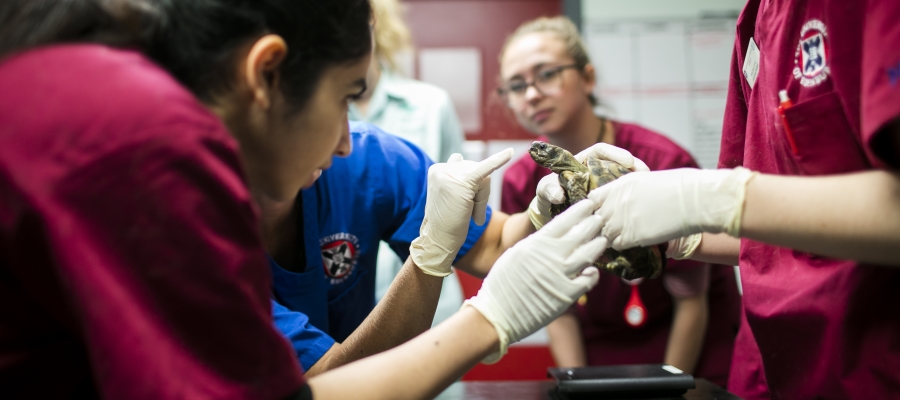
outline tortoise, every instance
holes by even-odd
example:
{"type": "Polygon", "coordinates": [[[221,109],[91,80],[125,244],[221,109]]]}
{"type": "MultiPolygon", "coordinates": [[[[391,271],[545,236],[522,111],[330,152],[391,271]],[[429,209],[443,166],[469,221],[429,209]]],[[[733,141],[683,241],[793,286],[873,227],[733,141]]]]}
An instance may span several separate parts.
{"type": "MultiPolygon", "coordinates": [[[[539,164],[558,174],[560,184],[564,190],[567,199],[560,205],[551,205],[551,218],[561,213],[570,206],[585,198],[590,191],[632,171],[615,162],[589,157],[583,162],[578,162],[572,154],[564,149],[546,142],[534,141],[529,151],[532,158],[539,164]]],[[[665,259],[657,246],[631,248],[618,251],[609,247],[594,264],[602,271],[606,271],[628,280],[640,278],[655,278],[659,276],[664,266],[665,259]]]]}

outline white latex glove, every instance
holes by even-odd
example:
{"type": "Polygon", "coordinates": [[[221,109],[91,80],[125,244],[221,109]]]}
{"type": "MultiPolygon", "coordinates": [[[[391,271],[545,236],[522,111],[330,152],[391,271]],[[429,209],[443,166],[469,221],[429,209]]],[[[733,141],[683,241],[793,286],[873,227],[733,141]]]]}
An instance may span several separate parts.
{"type": "Polygon", "coordinates": [[[593,156],[599,159],[611,161],[618,163],[630,170],[635,172],[646,171],[650,171],[649,167],[641,160],[635,157],[627,150],[605,143],[598,143],[575,155],[576,160],[583,162],[589,156],[593,156]]]}
{"type": "Polygon", "coordinates": [[[528,215],[530,220],[536,229],[540,229],[552,219],[550,208],[552,204],[562,204],[565,200],[565,193],[559,183],[559,178],[557,173],[551,173],[540,180],[537,186],[537,194],[533,199],[528,208],[528,215]]]}
{"type": "Polygon", "coordinates": [[[697,233],[691,235],[670,240],[667,247],[666,256],[678,260],[689,259],[700,245],[702,238],[702,233],[697,233]]]}
{"type": "Polygon", "coordinates": [[[494,326],[500,339],[500,350],[484,359],[484,363],[495,363],[505,354],[509,345],[523,338],[552,321],[570,307],[572,303],[593,287],[599,279],[599,271],[593,266],[588,267],[606,248],[606,238],[595,236],[599,233],[602,223],[600,217],[590,215],[597,205],[586,199],[571,207],[537,232],[524,239],[505,252],[497,261],[483,283],[477,295],[466,301],[463,305],[474,307],[494,326]]]}
{"type": "Polygon", "coordinates": [[[697,233],[706,232],[714,233],[725,232],[736,238],[739,234],[747,183],[755,173],[743,168],[712,170],[684,168],[680,169],[628,174],[591,192],[588,197],[601,205],[596,214],[604,218],[603,236],[609,238],[612,248],[623,249],[639,246],[649,246],[697,233]]]}
{"type": "Polygon", "coordinates": [[[411,243],[410,254],[414,262],[425,273],[434,276],[448,276],[451,272],[451,264],[466,238],[470,217],[479,225],[485,224],[487,203],[490,192],[490,174],[510,160],[513,154],[513,149],[506,149],[480,162],[465,161],[460,153],[452,154],[447,163],[432,165],[428,171],[428,180],[427,195],[424,217],[420,230],[420,236],[411,243]]]}
{"type": "MultiPolygon", "coordinates": [[[[535,197],[530,204],[528,211],[529,218],[536,229],[539,229],[551,219],[550,212],[550,204],[562,204],[565,199],[565,194],[559,183],[558,174],[552,173],[539,180],[535,197]]],[[[650,171],[646,164],[626,150],[606,143],[598,143],[575,155],[576,160],[583,162],[589,155],[597,158],[616,162],[633,171],[650,171]]]]}

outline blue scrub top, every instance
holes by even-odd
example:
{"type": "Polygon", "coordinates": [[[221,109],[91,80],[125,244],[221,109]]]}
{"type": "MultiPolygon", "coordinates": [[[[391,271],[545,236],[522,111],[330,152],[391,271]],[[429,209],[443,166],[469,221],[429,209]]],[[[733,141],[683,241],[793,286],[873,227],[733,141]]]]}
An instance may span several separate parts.
{"type": "MultiPolygon", "coordinates": [[[[312,187],[301,192],[303,207],[303,235],[306,253],[306,270],[301,273],[290,272],[272,262],[274,299],[283,307],[276,307],[276,311],[303,313],[309,320],[298,325],[296,318],[276,314],[276,326],[291,340],[304,368],[308,369],[336,340],[342,342],[359,326],[375,306],[375,273],[379,240],[385,240],[400,258],[405,260],[409,254],[409,244],[418,236],[424,213],[426,198],[427,170],[434,163],[413,144],[384,132],[371,124],[350,122],[353,153],[347,158],[334,157],[332,168],[325,171],[312,187]],[[322,345],[325,334],[334,339],[326,347],[322,345]]],[[[457,256],[457,260],[465,255],[482,235],[488,224],[479,226],[470,220],[468,236],[457,256]]],[[[490,221],[491,211],[488,207],[486,221],[490,221]]]]}
{"type": "Polygon", "coordinates": [[[309,324],[309,319],[305,314],[288,309],[272,299],[272,310],[274,322],[277,328],[290,342],[299,361],[304,371],[308,371],[310,367],[318,361],[334,344],[335,340],[320,330],[309,324]]]}

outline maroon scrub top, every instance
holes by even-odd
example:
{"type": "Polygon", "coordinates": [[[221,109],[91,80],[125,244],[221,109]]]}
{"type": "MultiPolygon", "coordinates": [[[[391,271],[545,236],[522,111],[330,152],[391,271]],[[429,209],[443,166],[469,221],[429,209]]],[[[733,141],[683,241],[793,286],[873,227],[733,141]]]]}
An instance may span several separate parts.
{"type": "MultiPolygon", "coordinates": [[[[750,0],[738,21],[720,156],[720,167],[742,166],[768,174],[817,176],[857,172],[897,165],[897,151],[886,144],[879,130],[900,114],[900,2],[894,0],[845,1],[783,0],[766,1],[750,0]],[[760,50],[759,74],[752,88],[742,71],[751,37],[760,50]],[[784,113],[798,150],[794,155],[778,109],[780,90],[785,89],[794,105],[784,113]]],[[[886,399],[900,397],[900,315],[895,306],[900,303],[900,270],[823,257],[744,239],[741,244],[740,265],[744,295],[745,319],[735,352],[730,390],[747,398],[770,396],[787,399],[820,398],[886,399]]]]}
{"type": "Polygon", "coordinates": [[[71,398],[150,399],[185,398],[278,399],[297,391],[305,382],[289,345],[273,327],[270,311],[270,277],[257,226],[258,219],[242,172],[236,144],[216,117],[167,74],[135,52],[94,45],[66,45],[40,48],[0,61],[0,394],[4,398],[64,399],[71,398]]]}
{"type": "MultiPolygon", "coordinates": [[[[673,295],[684,297],[708,290],[709,308],[709,323],[699,361],[694,374],[708,379],[722,386],[726,385],[734,340],[738,327],[740,311],[740,296],[737,290],[733,267],[706,264],[687,260],[669,260],[661,279],[647,280],[638,286],[640,295],[647,310],[646,322],[637,329],[625,323],[623,312],[630,298],[631,288],[620,279],[610,279],[606,274],[588,294],[586,304],[574,306],[574,310],[579,319],[590,365],[607,365],[663,362],[673,316],[673,295]]],[[[643,161],[653,170],[657,170],[698,166],[690,154],[666,137],[637,125],[613,121],[616,146],[626,149],[643,161]]],[[[526,210],[535,195],[538,181],[551,172],[533,161],[526,153],[507,169],[504,176],[501,203],[502,212],[514,213],[526,210]]],[[[547,141],[543,136],[537,140],[547,141]]]]}

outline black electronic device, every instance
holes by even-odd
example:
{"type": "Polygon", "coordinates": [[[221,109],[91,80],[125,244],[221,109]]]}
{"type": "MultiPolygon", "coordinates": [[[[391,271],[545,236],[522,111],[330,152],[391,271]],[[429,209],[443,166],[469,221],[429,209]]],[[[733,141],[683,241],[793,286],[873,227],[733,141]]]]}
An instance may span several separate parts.
{"type": "Polygon", "coordinates": [[[652,398],[678,398],[688,390],[695,388],[695,383],[692,375],[684,373],[680,370],[672,366],[663,364],[640,364],[632,365],[601,366],[576,368],[548,368],[548,376],[555,379],[557,383],[556,396],[562,399],[578,400],[585,399],[629,399],[652,398]]]}

